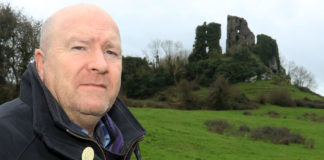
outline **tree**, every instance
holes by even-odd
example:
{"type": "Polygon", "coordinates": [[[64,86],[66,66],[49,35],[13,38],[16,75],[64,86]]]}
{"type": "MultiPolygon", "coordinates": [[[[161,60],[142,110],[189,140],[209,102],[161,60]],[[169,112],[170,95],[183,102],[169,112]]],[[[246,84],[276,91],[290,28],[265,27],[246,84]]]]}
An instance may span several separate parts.
{"type": "Polygon", "coordinates": [[[164,51],[165,55],[165,57],[161,59],[161,64],[164,68],[165,70],[169,72],[170,76],[171,74],[174,81],[174,83],[178,83],[180,76],[185,73],[185,67],[188,62],[187,60],[188,58],[189,51],[183,49],[183,46],[181,42],[174,42],[170,40],[167,40],[162,42],[162,50],[164,51]]]}
{"type": "Polygon", "coordinates": [[[160,61],[161,55],[162,54],[161,49],[162,41],[158,39],[151,41],[148,45],[148,47],[149,51],[143,50],[143,52],[146,56],[147,60],[151,60],[152,67],[153,69],[157,69],[160,65],[160,61]]]}
{"type": "Polygon", "coordinates": [[[314,75],[310,72],[306,70],[307,69],[302,66],[298,66],[292,61],[291,60],[288,64],[287,68],[288,72],[288,75],[291,79],[292,84],[296,85],[298,87],[306,87],[311,89],[315,89],[317,86],[317,84],[315,80],[314,75]]]}
{"type": "Polygon", "coordinates": [[[210,87],[206,101],[206,103],[209,109],[221,110],[228,109],[230,101],[230,88],[231,86],[227,79],[220,75],[219,75],[212,85],[210,87]]]}
{"type": "Polygon", "coordinates": [[[0,59],[0,82],[1,92],[6,92],[5,89],[14,90],[13,95],[7,95],[4,97],[0,97],[0,101],[2,102],[6,101],[10,98],[17,96],[21,79],[22,74],[26,69],[28,64],[31,62],[34,49],[38,47],[39,43],[39,35],[41,24],[41,22],[37,21],[22,14],[21,11],[17,11],[13,10],[9,4],[0,4],[0,59]],[[7,88],[10,84],[14,88],[7,88]]]}

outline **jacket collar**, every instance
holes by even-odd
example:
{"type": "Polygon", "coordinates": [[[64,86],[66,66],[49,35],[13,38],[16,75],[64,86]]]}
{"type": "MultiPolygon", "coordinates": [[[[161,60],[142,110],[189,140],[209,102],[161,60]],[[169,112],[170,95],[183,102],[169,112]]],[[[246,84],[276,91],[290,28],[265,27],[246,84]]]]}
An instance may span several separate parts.
{"type": "MultiPolygon", "coordinates": [[[[56,143],[53,138],[57,140],[62,137],[62,139],[66,138],[68,130],[81,137],[90,138],[80,131],[75,128],[64,111],[55,99],[41,80],[38,74],[34,63],[28,65],[28,67],[22,77],[20,92],[20,99],[26,103],[33,108],[33,127],[36,133],[45,138],[43,139],[48,139],[49,143],[56,143]]],[[[114,105],[108,113],[111,118],[123,134],[124,142],[124,154],[129,151],[130,147],[132,147],[136,141],[138,141],[142,139],[146,131],[135,118],[128,109],[122,102],[118,97],[114,104],[114,105]]],[[[55,147],[56,149],[61,147],[55,147]]]]}

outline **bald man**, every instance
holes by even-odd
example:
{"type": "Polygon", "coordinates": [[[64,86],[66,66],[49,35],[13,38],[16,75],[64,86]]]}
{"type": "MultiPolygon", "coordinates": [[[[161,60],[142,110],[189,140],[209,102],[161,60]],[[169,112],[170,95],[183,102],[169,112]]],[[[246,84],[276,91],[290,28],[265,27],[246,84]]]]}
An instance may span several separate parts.
{"type": "Polygon", "coordinates": [[[56,160],[60,159],[83,160],[121,160],[130,159],[134,151],[137,159],[141,159],[138,143],[143,139],[145,131],[123,103],[117,97],[121,83],[122,62],[120,34],[116,23],[104,10],[96,6],[87,4],[80,4],[61,9],[46,20],[42,28],[40,40],[40,48],[35,51],[35,62],[29,65],[22,78],[19,97],[0,106],[0,159],[13,160],[56,160]]]}

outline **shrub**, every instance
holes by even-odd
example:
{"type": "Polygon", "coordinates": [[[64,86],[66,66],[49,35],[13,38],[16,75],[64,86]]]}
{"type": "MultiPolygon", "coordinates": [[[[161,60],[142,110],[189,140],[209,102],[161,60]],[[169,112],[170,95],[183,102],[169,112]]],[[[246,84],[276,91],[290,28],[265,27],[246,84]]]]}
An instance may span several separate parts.
{"type": "Polygon", "coordinates": [[[316,100],[312,100],[305,97],[304,99],[296,99],[295,102],[296,106],[303,107],[317,108],[324,109],[324,102],[322,101],[316,100]]]}
{"type": "Polygon", "coordinates": [[[158,101],[167,101],[168,99],[168,98],[165,93],[160,93],[158,96],[158,101]]]}
{"type": "Polygon", "coordinates": [[[284,88],[280,88],[278,89],[273,89],[269,95],[269,102],[272,104],[282,106],[295,106],[294,101],[292,100],[288,90],[284,88]]]}
{"type": "Polygon", "coordinates": [[[306,113],[301,116],[297,116],[297,119],[302,120],[310,120],[316,122],[324,122],[324,116],[320,116],[320,117],[315,113],[306,113]]]}
{"type": "Polygon", "coordinates": [[[264,93],[260,93],[255,99],[256,102],[260,104],[266,104],[267,99],[266,98],[265,94],[264,93]]]}
{"type": "Polygon", "coordinates": [[[230,99],[230,84],[227,79],[220,75],[221,76],[217,76],[217,78],[215,82],[211,85],[206,101],[206,104],[209,109],[214,109],[218,110],[231,109],[227,107],[229,107],[230,99]]]}
{"type": "Polygon", "coordinates": [[[305,148],[309,148],[313,149],[315,145],[315,143],[314,139],[310,139],[306,141],[304,145],[305,148]]]}
{"type": "Polygon", "coordinates": [[[278,128],[266,126],[267,127],[264,127],[258,128],[252,131],[250,137],[251,138],[254,140],[268,140],[276,144],[281,144],[288,145],[291,143],[301,144],[305,144],[305,138],[298,134],[293,133],[292,134],[288,128],[278,128]]]}
{"type": "Polygon", "coordinates": [[[179,82],[178,86],[178,90],[179,90],[181,95],[180,96],[180,109],[202,109],[197,107],[201,106],[201,101],[200,101],[198,96],[194,95],[193,90],[191,83],[186,80],[183,80],[179,82]]]}
{"type": "Polygon", "coordinates": [[[254,76],[263,74],[269,70],[260,60],[252,51],[251,53],[251,49],[247,47],[243,47],[243,48],[234,52],[232,57],[231,58],[226,60],[227,61],[222,61],[217,68],[216,73],[224,75],[231,83],[240,82],[244,81],[249,78],[254,76]]]}
{"type": "Polygon", "coordinates": [[[150,101],[148,101],[144,103],[144,107],[153,108],[171,108],[171,107],[168,103],[162,102],[150,101]]]}
{"type": "Polygon", "coordinates": [[[250,109],[254,109],[259,107],[251,103],[244,93],[242,93],[240,89],[237,87],[231,86],[227,79],[225,78],[221,75],[219,75],[216,80],[210,87],[207,97],[205,100],[205,105],[206,105],[208,109],[221,110],[229,110],[250,109]]]}
{"type": "Polygon", "coordinates": [[[125,97],[120,97],[127,106],[132,107],[138,108],[142,108],[146,105],[145,104],[139,101],[131,99],[129,99],[125,97]]]}
{"type": "Polygon", "coordinates": [[[206,121],[205,124],[208,128],[208,130],[216,133],[222,134],[226,131],[234,127],[226,121],[224,120],[208,120],[210,121],[206,121]]]}
{"type": "Polygon", "coordinates": [[[280,113],[276,112],[278,111],[271,110],[267,112],[268,115],[273,118],[280,118],[280,113]]]}
{"type": "Polygon", "coordinates": [[[242,125],[239,127],[239,131],[244,132],[249,132],[252,130],[246,125],[242,125]]]}
{"type": "Polygon", "coordinates": [[[242,115],[249,115],[247,116],[252,115],[252,113],[248,111],[246,111],[242,113],[244,114],[242,115]]]}

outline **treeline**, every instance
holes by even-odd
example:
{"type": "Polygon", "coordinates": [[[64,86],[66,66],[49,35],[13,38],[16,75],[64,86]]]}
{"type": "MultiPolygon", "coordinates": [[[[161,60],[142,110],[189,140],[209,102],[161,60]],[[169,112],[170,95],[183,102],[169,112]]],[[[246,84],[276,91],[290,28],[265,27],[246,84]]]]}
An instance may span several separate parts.
{"type": "Polygon", "coordinates": [[[257,80],[273,80],[285,83],[292,83],[302,90],[313,94],[309,88],[315,84],[314,78],[311,73],[303,68],[296,65],[289,65],[287,74],[282,66],[276,41],[269,36],[262,34],[257,36],[257,43],[253,45],[248,45],[238,46],[229,53],[223,53],[219,44],[219,40],[221,36],[220,24],[214,23],[204,24],[196,27],[196,36],[192,52],[184,50],[180,42],[154,40],[148,45],[148,49],[143,52],[148,56],[143,58],[139,57],[123,57],[123,82],[122,95],[127,98],[136,99],[148,99],[152,98],[158,101],[166,101],[171,107],[187,109],[237,109],[256,108],[255,100],[250,100],[241,92],[239,88],[235,88],[231,84],[239,82],[253,82],[257,80]],[[202,97],[194,93],[201,87],[206,87],[210,89],[206,97],[202,97]],[[175,88],[170,92],[162,90],[170,88],[175,88]]]}
{"type": "MultiPolygon", "coordinates": [[[[250,104],[250,100],[237,88],[233,87],[232,83],[247,81],[252,82],[258,80],[272,79],[274,76],[285,82],[290,82],[307,91],[309,86],[314,86],[314,79],[311,73],[303,68],[289,62],[287,75],[281,64],[279,57],[278,47],[275,40],[268,36],[262,34],[257,36],[257,44],[248,46],[244,46],[238,47],[229,54],[223,53],[219,43],[221,35],[220,24],[214,23],[204,23],[196,27],[196,36],[192,51],[184,49],[182,43],[169,40],[155,40],[148,44],[147,49],[143,51],[145,57],[123,57],[123,66],[121,96],[127,99],[152,99],[159,101],[166,102],[177,108],[190,109],[238,109],[254,107],[250,104]],[[202,97],[194,93],[202,87],[209,87],[209,92],[206,97],[202,97]]],[[[9,4],[0,4],[0,104],[18,96],[19,87],[22,75],[28,64],[33,61],[34,48],[38,48],[41,23],[29,17],[24,16],[21,11],[17,11],[12,9],[9,4]]]]}
{"type": "Polygon", "coordinates": [[[21,77],[23,73],[27,67],[28,63],[32,61],[35,48],[38,48],[39,42],[39,34],[41,22],[37,21],[22,14],[23,12],[12,9],[9,4],[0,4],[0,104],[7,101],[17,97],[18,96],[19,88],[21,77]]]}

